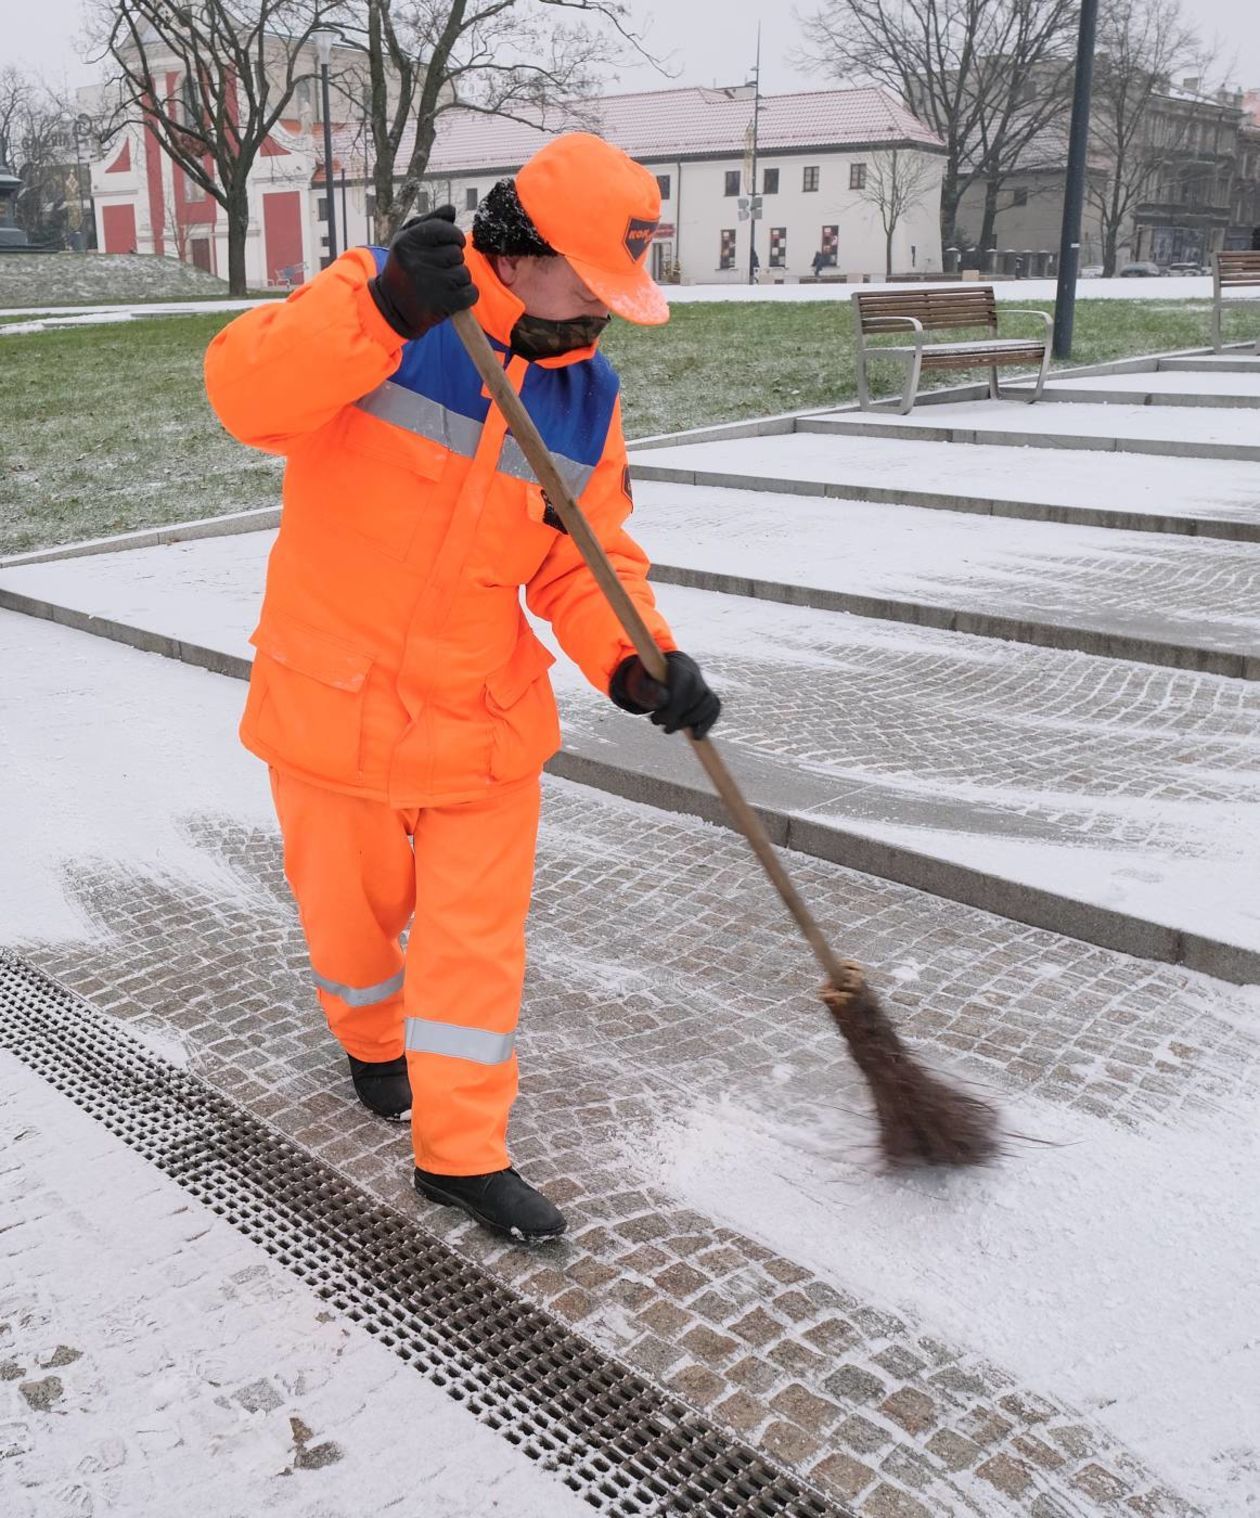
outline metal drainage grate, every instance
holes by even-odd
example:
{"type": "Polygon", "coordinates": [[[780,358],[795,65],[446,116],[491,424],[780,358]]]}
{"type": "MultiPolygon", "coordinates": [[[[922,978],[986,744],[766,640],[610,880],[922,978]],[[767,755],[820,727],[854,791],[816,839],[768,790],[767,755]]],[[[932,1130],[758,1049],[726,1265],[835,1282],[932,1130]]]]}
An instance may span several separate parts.
{"type": "Polygon", "coordinates": [[[0,949],[0,1047],[9,1051],[209,1208],[267,1251],[324,1298],[601,1512],[618,1515],[687,1514],[758,1518],[834,1518],[842,1511],[631,1369],[611,1358],[384,1205],[371,1201],[353,1185],[196,1078],[156,1057],[123,1028],[14,956],[0,949]]]}

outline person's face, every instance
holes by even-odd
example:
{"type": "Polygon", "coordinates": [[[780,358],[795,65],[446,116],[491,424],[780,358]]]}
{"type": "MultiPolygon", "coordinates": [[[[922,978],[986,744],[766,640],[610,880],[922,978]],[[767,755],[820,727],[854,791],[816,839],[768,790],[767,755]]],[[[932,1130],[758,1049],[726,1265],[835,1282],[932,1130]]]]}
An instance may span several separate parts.
{"type": "Polygon", "coordinates": [[[502,283],[522,301],[526,314],[550,320],[569,320],[584,316],[609,316],[609,308],[589,290],[563,256],[513,256],[497,255],[494,260],[496,271],[502,283]]]}

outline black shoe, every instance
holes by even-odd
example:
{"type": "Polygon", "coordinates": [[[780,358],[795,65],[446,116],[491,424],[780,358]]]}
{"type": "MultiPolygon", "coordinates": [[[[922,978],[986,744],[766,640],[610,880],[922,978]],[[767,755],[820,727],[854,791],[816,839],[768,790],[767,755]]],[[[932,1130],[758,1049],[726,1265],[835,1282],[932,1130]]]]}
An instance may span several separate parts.
{"type": "Polygon", "coordinates": [[[380,1062],[366,1062],[348,1056],[355,1091],[363,1105],[376,1114],[390,1121],[402,1122],[409,1117],[412,1101],[405,1054],[393,1060],[380,1062]]]}
{"type": "Polygon", "coordinates": [[[447,1176],[414,1169],[414,1183],[417,1191],[430,1200],[443,1205],[460,1207],[471,1217],[488,1229],[521,1242],[532,1243],[558,1238],[567,1227],[565,1217],[548,1199],[522,1179],[511,1167],[500,1171],[476,1176],[447,1176]]]}

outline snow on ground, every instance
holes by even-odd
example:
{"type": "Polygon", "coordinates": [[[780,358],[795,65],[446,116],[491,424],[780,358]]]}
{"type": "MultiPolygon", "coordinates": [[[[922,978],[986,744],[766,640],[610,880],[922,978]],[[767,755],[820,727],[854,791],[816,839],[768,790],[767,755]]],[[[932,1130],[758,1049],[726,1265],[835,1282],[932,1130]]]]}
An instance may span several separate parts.
{"type": "MultiPolygon", "coordinates": [[[[880,504],[643,481],[636,491],[636,535],[656,563],[860,594],[1260,655],[1260,544],[1197,540],[880,504]]],[[[246,639],[257,618],[263,565],[275,533],[210,538],[105,556],[89,556],[0,569],[0,585],[208,646],[249,657],[246,639]]]]}
{"type": "MultiPolygon", "coordinates": [[[[818,285],[764,283],[754,286],[738,283],[700,284],[660,287],[670,305],[720,302],[849,302],[855,290],[893,289],[905,293],[925,288],[915,284],[874,282],[862,285],[836,281],[818,285]]],[[[1160,300],[1177,310],[1185,300],[1211,301],[1212,281],[1206,276],[1195,278],[1085,280],[1077,285],[1077,300],[1160,300]]],[[[210,300],[181,300],[128,306],[123,295],[121,309],[143,314],[241,310],[260,303],[258,298],[228,301],[210,300]]],[[[1016,304],[1032,301],[1053,301],[1058,297],[1055,280],[996,281],[997,300],[1016,304]]],[[[36,305],[12,308],[13,314],[37,316],[46,313],[89,312],[107,309],[102,304],[52,307],[36,305]]],[[[1241,300],[1260,298],[1256,291],[1236,292],[1241,300]]],[[[7,310],[2,289],[0,285],[0,308],[7,310]]],[[[959,288],[955,281],[946,288],[959,288]]]]}
{"type": "Polygon", "coordinates": [[[69,901],[62,885],[65,868],[112,860],[124,868],[167,873],[238,894],[246,889],[183,835],[175,797],[186,798],[191,784],[204,799],[204,808],[270,827],[274,820],[265,769],[232,739],[245,700],[243,684],[9,612],[0,613],[0,776],[0,837],[4,841],[0,880],[0,919],[6,940],[90,938],[96,930],[69,901]]]}
{"type": "MultiPolygon", "coordinates": [[[[769,763],[790,787],[804,775],[812,813],[859,832],[1163,924],[1246,945],[1260,944],[1260,906],[1253,887],[1260,831],[1247,712],[1257,688],[1247,683],[662,585],[657,596],[684,644],[706,665],[728,702],[725,727],[739,749],[769,763]],[[866,715],[846,744],[836,744],[853,700],[866,715]]],[[[35,566],[21,574],[49,573],[45,591],[91,612],[248,657],[247,636],[255,624],[270,533],[253,533],[35,566]]],[[[56,771],[89,707],[83,703],[97,658],[108,659],[120,686],[136,679],[127,653],[59,631],[57,678],[65,694],[30,748],[10,759],[50,810],[66,805],[65,839],[133,857],[142,814],[98,813],[110,791],[104,779],[90,816],[80,822],[75,791],[63,804],[56,771]]],[[[184,671],[152,655],[151,690],[119,689],[115,702],[127,721],[109,724],[100,737],[112,766],[143,766],[147,747],[138,718],[184,671]]],[[[43,677],[23,667],[52,657],[27,619],[8,615],[5,666],[14,671],[0,702],[35,700],[43,677]]],[[[553,672],[571,745],[590,741],[610,712],[564,658],[553,672]]],[[[205,722],[233,729],[244,697],[238,683],[198,674],[205,722]]],[[[249,786],[266,813],[264,788],[243,751],[206,777],[211,799],[249,786]]],[[[166,764],[206,763],[179,733],[162,728],[158,737],[166,764]]],[[[36,848],[42,808],[20,808],[18,835],[36,848]]],[[[158,831],[160,851],[182,858],[180,836],[158,831]]],[[[29,915],[35,895],[19,892],[13,909],[29,915]]],[[[755,574],[761,566],[756,549],[745,566],[755,574]]],[[[17,570],[0,577],[17,586],[17,570]]]]}
{"type": "Polygon", "coordinates": [[[206,299],[228,290],[226,281],[175,258],[133,254],[46,254],[9,252],[0,261],[0,310],[27,310],[37,302],[52,303],[64,309],[72,303],[110,304],[155,299],[206,299]]]}
{"type": "Polygon", "coordinates": [[[908,416],[887,412],[876,414],[847,414],[826,419],[842,431],[846,425],[874,426],[892,431],[910,428],[1012,433],[1182,442],[1190,445],[1221,444],[1257,446],[1260,435],[1255,418],[1244,408],[1180,408],[1104,402],[1032,406],[1021,400],[986,401],[981,408],[972,401],[921,406],[908,416]]]}
{"type": "Polygon", "coordinates": [[[1260,655],[1260,544],[1174,537],[829,498],[794,496],[696,485],[644,482],[636,490],[636,535],[655,563],[795,585],[1007,616],[1016,620],[1127,634],[1260,655]]]}
{"type": "Polygon", "coordinates": [[[256,1512],[301,1518],[425,1512],[448,1518],[553,1518],[590,1511],[585,1504],[358,1327],[339,1319],[279,1265],[8,1054],[0,1054],[0,1420],[5,1518],[77,1518],[93,1512],[125,1515],[193,1513],[198,1518],[251,1518],[256,1512]]]}
{"type": "Polygon", "coordinates": [[[1048,380],[1047,391],[1084,388],[1089,390],[1113,392],[1119,395],[1136,392],[1160,395],[1192,395],[1226,398],[1239,397],[1260,400],[1260,360],[1253,372],[1167,370],[1092,376],[1070,376],[1048,380]]]}
{"type": "Polygon", "coordinates": [[[1091,1413],[1178,1490],[1218,1518],[1260,1511],[1260,1271],[1260,1200],[1253,1180],[1260,1171],[1260,1113],[1253,1102],[1134,1135],[1106,1121],[1029,1098],[1006,1104],[1007,1124],[1036,1142],[1015,1141],[1008,1161],[981,1174],[906,1176],[873,1188],[817,1160],[843,1148],[843,1135],[787,1130],[733,1104],[688,1112],[626,1142],[625,1162],[703,1210],[887,1309],[904,1310],[969,1344],[1018,1376],[1054,1390],[1091,1413]]]}
{"type": "Polygon", "coordinates": [[[50,316],[30,321],[0,323],[0,337],[36,333],[59,328],[118,323],[134,320],[134,313],[128,310],[120,311],[105,311],[90,314],[67,316],[50,316]]]}
{"type": "Polygon", "coordinates": [[[950,444],[904,438],[796,432],[631,450],[632,465],[694,470],[776,480],[865,485],[1084,509],[1106,509],[1260,522],[1260,497],[1256,485],[1256,465],[1250,461],[1212,460],[1059,449],[1023,449],[974,443],[962,455],[950,444]]]}

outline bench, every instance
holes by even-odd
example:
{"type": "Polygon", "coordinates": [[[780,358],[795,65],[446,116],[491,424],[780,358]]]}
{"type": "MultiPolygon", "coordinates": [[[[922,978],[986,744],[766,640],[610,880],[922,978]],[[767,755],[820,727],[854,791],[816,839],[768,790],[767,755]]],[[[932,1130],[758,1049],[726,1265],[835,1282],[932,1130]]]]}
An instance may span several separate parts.
{"type": "Polygon", "coordinates": [[[852,297],[855,331],[858,396],[862,410],[877,409],[871,401],[867,367],[870,358],[896,359],[907,367],[899,409],[901,415],[909,414],[915,402],[921,374],[926,369],[987,368],[991,398],[1000,398],[999,367],[1034,364],[1040,366],[1032,391],[1009,392],[1033,402],[1041,397],[1049,364],[1051,318],[1041,310],[1004,310],[1003,317],[1033,316],[1043,322],[1043,334],[1032,338],[1000,338],[994,287],[957,285],[946,289],[858,291],[852,297]],[[926,334],[984,328],[990,335],[982,340],[925,342],[926,334]],[[913,344],[883,345],[868,343],[869,337],[892,332],[910,332],[913,344]]]}
{"type": "MultiPolygon", "coordinates": [[[[1223,351],[1221,330],[1223,300],[1228,289],[1260,289],[1260,251],[1221,251],[1213,254],[1213,304],[1211,324],[1212,346],[1217,354],[1223,351]]],[[[1260,356],[1260,337],[1254,350],[1260,356]]]]}

